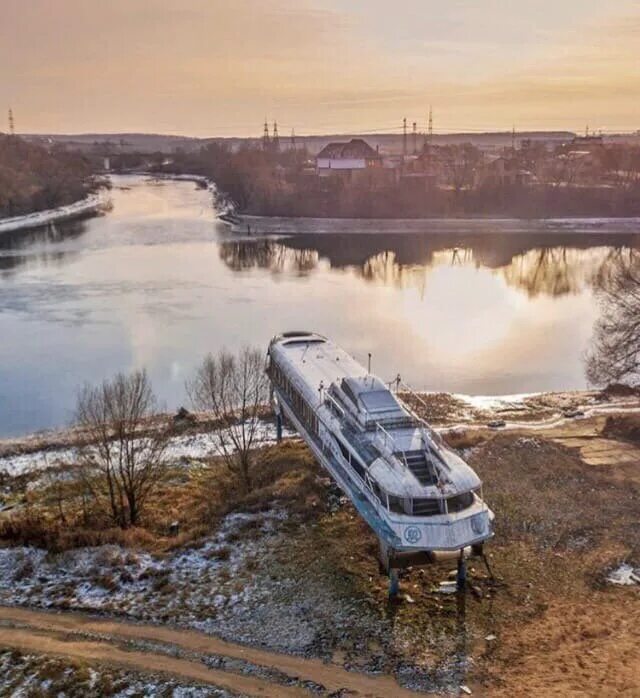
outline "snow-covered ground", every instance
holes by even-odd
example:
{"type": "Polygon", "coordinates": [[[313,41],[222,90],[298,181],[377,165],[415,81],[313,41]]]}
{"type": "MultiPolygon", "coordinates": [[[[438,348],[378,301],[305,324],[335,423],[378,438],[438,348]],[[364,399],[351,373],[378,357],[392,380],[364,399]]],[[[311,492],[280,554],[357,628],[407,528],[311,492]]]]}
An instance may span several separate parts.
{"type": "Polygon", "coordinates": [[[229,514],[215,532],[197,547],[182,549],[161,557],[112,545],[80,549],[54,554],[39,549],[23,547],[0,549],[0,604],[106,612],[152,622],[168,622],[218,635],[226,639],[301,654],[321,654],[343,635],[365,643],[379,623],[364,599],[356,599],[337,590],[335,573],[318,559],[296,568],[293,562],[295,545],[309,546],[307,525],[291,522],[285,509],[274,508],[266,512],[229,514]]]}
{"type": "MultiPolygon", "coordinates": [[[[73,447],[54,449],[40,450],[25,454],[0,457],[0,471],[12,477],[28,473],[32,473],[55,466],[61,466],[73,464],[76,460],[76,451],[73,447]]],[[[173,437],[169,442],[166,453],[168,460],[175,462],[184,459],[200,459],[220,453],[220,447],[215,437],[208,433],[192,433],[173,437]]],[[[266,422],[260,422],[258,426],[255,441],[257,447],[273,444],[276,440],[276,432],[273,424],[266,422]]],[[[284,428],[282,436],[289,437],[295,435],[290,431],[284,428]]]]}
{"type": "Polygon", "coordinates": [[[96,212],[102,208],[108,203],[108,199],[100,194],[96,194],[71,204],[53,209],[46,210],[20,216],[0,219],[0,234],[18,230],[39,227],[71,218],[96,212]]]}
{"type": "Polygon", "coordinates": [[[114,698],[132,698],[137,695],[147,698],[231,698],[231,694],[224,690],[211,686],[198,686],[164,676],[160,677],[140,674],[115,667],[81,668],[75,662],[56,657],[20,653],[8,649],[0,652],[0,694],[14,697],[41,696],[91,696],[110,695],[114,698]]]}

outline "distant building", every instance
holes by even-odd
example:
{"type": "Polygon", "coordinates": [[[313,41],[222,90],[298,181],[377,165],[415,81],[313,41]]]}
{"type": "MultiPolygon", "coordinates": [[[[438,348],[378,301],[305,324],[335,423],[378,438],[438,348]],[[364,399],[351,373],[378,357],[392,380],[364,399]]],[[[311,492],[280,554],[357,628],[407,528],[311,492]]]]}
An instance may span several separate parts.
{"type": "Polygon", "coordinates": [[[382,167],[382,159],[378,152],[362,139],[355,138],[348,142],[336,142],[327,144],[316,157],[316,172],[319,176],[324,177],[336,175],[348,178],[354,174],[371,169],[382,167]]]}

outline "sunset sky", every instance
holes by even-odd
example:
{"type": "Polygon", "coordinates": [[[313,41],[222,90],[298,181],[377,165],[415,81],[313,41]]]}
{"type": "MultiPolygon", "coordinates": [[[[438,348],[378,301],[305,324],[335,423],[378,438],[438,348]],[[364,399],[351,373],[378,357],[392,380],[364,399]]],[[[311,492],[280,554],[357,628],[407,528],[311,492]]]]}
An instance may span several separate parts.
{"type": "Polygon", "coordinates": [[[14,109],[17,131],[61,133],[139,131],[201,136],[260,135],[264,118],[278,120],[281,134],[379,130],[398,129],[404,116],[424,129],[430,103],[434,107],[436,131],[483,129],[575,129],[634,130],[640,128],[640,2],[636,0],[405,0],[401,3],[375,0],[0,0],[0,110],[14,109]]]}

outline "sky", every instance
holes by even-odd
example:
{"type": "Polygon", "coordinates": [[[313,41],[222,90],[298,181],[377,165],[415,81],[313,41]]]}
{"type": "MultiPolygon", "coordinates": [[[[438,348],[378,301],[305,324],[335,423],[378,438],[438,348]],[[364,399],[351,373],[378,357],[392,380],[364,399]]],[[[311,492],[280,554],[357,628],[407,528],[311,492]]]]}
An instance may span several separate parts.
{"type": "MultiPolygon", "coordinates": [[[[0,0],[0,115],[12,107],[18,132],[63,133],[96,132],[148,132],[198,136],[261,136],[263,120],[278,121],[280,135],[369,131],[400,131],[403,117],[425,130],[429,108],[433,106],[435,131],[559,129],[620,131],[640,128],[640,0],[405,0],[401,3],[373,0],[0,0]]],[[[0,130],[7,129],[0,116],[0,130]]]]}

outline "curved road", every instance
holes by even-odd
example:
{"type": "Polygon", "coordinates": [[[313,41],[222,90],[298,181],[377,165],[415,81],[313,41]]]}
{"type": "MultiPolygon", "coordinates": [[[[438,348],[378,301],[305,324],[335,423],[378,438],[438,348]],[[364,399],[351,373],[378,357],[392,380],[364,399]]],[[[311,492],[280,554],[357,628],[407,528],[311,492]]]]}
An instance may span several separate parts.
{"type": "Polygon", "coordinates": [[[390,676],[371,676],[348,671],[335,664],[262,650],[225,641],[218,638],[194,631],[105,619],[69,612],[58,613],[14,607],[0,607],[0,620],[15,627],[0,626],[0,646],[16,649],[26,652],[68,657],[98,664],[116,665],[140,672],[162,673],[223,688],[236,693],[273,698],[313,695],[303,687],[287,686],[254,676],[209,668],[197,660],[181,659],[155,651],[125,649],[120,643],[135,641],[155,641],[186,652],[228,657],[282,672],[290,678],[322,685],[328,693],[345,690],[356,696],[366,696],[382,698],[416,698],[416,693],[403,688],[390,676]]]}

